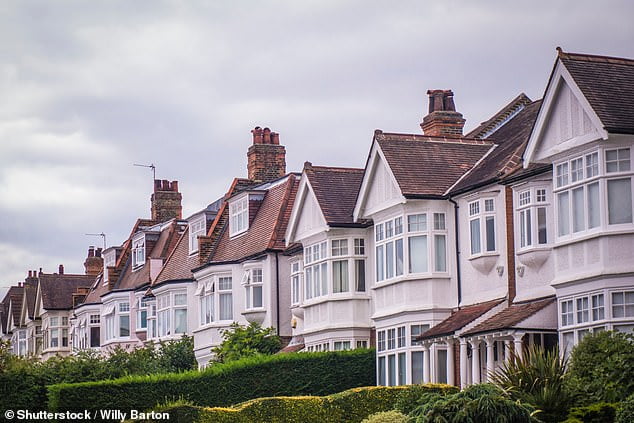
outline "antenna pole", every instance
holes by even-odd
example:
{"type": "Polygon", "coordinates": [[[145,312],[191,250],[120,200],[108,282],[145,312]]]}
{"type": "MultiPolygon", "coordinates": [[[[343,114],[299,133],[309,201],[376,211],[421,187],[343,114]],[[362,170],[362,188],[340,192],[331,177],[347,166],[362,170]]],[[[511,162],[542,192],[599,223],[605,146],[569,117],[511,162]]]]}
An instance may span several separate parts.
{"type": "Polygon", "coordinates": [[[133,163],[133,166],[142,167],[148,168],[152,170],[153,178],[153,184],[155,179],[156,181],[156,166],[152,163],[148,165],[144,164],[141,164],[133,163]]]}
{"type": "Polygon", "coordinates": [[[103,233],[87,233],[84,235],[89,236],[98,236],[102,237],[103,243],[103,248],[105,251],[106,247],[106,234],[102,232],[103,233]]]}

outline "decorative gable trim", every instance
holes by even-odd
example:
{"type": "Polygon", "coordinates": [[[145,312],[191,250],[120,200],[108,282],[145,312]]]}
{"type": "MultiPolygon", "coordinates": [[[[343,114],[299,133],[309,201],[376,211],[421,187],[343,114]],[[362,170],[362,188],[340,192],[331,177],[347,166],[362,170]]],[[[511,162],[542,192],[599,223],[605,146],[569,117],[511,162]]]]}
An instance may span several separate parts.
{"type": "Polygon", "coordinates": [[[319,209],[319,214],[325,227],[317,229],[313,232],[318,233],[325,229],[327,230],[328,226],[326,219],[321,208],[305,171],[304,170],[301,177],[295,203],[294,203],[285,236],[286,240],[286,245],[288,246],[297,241],[295,238],[297,232],[297,228],[300,221],[302,211],[304,210],[304,205],[308,196],[312,195],[319,209]]]}
{"type": "Polygon", "coordinates": [[[573,78],[559,58],[557,60],[547,86],[543,102],[527,145],[523,159],[523,165],[526,169],[530,164],[562,152],[598,139],[606,140],[609,136],[603,124],[594,110],[575,82],[573,78]],[[540,159],[537,155],[539,148],[542,143],[545,132],[551,119],[552,114],[561,90],[562,84],[565,84],[571,91],[575,98],[580,104],[583,110],[588,116],[595,131],[577,136],[573,137],[558,144],[546,152],[546,156],[540,159]]]}

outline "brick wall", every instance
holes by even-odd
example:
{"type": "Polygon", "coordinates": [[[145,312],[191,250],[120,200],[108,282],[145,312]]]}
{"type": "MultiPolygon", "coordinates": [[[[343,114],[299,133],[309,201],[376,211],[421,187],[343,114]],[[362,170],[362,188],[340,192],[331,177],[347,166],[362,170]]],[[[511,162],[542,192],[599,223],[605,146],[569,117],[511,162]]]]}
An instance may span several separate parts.
{"type": "Polygon", "coordinates": [[[249,148],[247,154],[248,161],[247,166],[249,179],[255,181],[268,182],[286,175],[285,147],[279,144],[279,134],[272,132],[267,128],[256,127],[252,132],[253,136],[253,143],[249,148]]]}
{"type": "Polygon", "coordinates": [[[154,182],[154,192],[151,197],[151,212],[152,220],[158,222],[164,222],[173,218],[182,219],[182,207],[181,203],[182,199],[182,195],[178,191],[178,181],[156,180],[154,182]]]}

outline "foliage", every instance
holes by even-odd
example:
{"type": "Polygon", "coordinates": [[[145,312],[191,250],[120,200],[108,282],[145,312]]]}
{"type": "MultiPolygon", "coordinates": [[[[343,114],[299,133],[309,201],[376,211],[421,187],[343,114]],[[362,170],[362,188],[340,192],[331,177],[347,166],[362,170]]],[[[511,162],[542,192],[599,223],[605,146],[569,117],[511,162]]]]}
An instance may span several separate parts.
{"type": "Polygon", "coordinates": [[[225,406],[260,397],[284,395],[326,395],[353,387],[375,385],[375,350],[359,350],[323,353],[296,353],[249,357],[236,361],[213,365],[203,371],[196,371],[145,376],[131,376],[112,381],[90,382],[75,384],[60,384],[49,387],[49,407],[51,411],[75,410],[81,403],[81,409],[106,409],[115,403],[119,409],[135,409],[140,410],[152,408],[158,403],[181,397],[202,406],[225,406]]]}
{"type": "Polygon", "coordinates": [[[429,403],[420,406],[408,415],[418,423],[474,422],[511,422],[515,423],[532,422],[540,422],[534,416],[535,411],[532,406],[510,399],[505,392],[493,385],[487,384],[473,385],[456,394],[444,396],[439,395],[433,396],[428,396],[429,403]]]}
{"type": "Polygon", "coordinates": [[[11,355],[8,344],[0,344],[0,410],[24,408],[31,410],[46,410],[47,400],[47,385],[62,383],[71,383],[112,379],[130,375],[143,375],[195,369],[196,364],[193,354],[193,338],[184,336],[181,340],[164,343],[159,350],[150,345],[127,352],[120,348],[113,351],[107,357],[94,351],[83,351],[68,357],[53,357],[43,363],[32,358],[25,358],[11,355]]]}
{"type": "Polygon", "coordinates": [[[406,415],[396,410],[387,411],[376,413],[363,420],[362,423],[408,423],[409,419],[406,415]]]}
{"type": "Polygon", "coordinates": [[[617,408],[617,404],[603,403],[597,403],[589,406],[581,407],[575,407],[571,409],[568,415],[568,419],[563,422],[565,423],[609,423],[614,422],[617,408]]]}
{"type": "MultiPolygon", "coordinates": [[[[182,416],[189,412],[190,419],[178,418],[179,422],[239,423],[248,422],[277,422],[338,423],[343,422],[360,423],[369,416],[381,412],[390,411],[401,396],[406,395],[412,390],[419,392],[432,392],[441,393],[448,390],[455,393],[455,388],[445,385],[418,385],[389,387],[379,386],[356,388],[328,396],[320,396],[270,397],[251,400],[228,408],[217,407],[211,408],[175,406],[171,408],[161,408],[160,411],[168,411],[171,419],[175,418],[175,412],[182,416]]],[[[393,410],[388,416],[401,415],[400,420],[370,420],[375,423],[384,422],[393,422],[398,423],[408,421],[403,414],[393,410]]]]}
{"type": "Polygon", "coordinates": [[[610,331],[597,333],[588,335],[572,350],[567,378],[567,384],[575,399],[576,405],[587,405],[599,402],[619,402],[625,400],[629,395],[634,394],[634,335],[610,331]]]}
{"type": "Polygon", "coordinates": [[[430,402],[442,397],[444,395],[459,393],[459,388],[447,385],[441,385],[427,384],[425,385],[412,385],[408,390],[403,392],[396,401],[394,409],[406,415],[410,414],[415,409],[430,402]],[[440,388],[435,390],[429,388],[434,387],[434,386],[440,388]]]}
{"type": "Polygon", "coordinates": [[[234,321],[229,329],[223,332],[223,342],[211,350],[215,355],[215,360],[221,362],[233,361],[242,358],[259,354],[271,355],[279,351],[282,345],[280,337],[276,335],[276,331],[273,327],[263,328],[257,323],[253,322],[246,326],[242,326],[234,321]]]}
{"type": "Polygon", "coordinates": [[[541,346],[534,345],[527,349],[521,358],[513,355],[511,359],[505,362],[500,369],[491,375],[491,381],[509,394],[510,398],[534,405],[540,411],[539,418],[546,422],[557,422],[565,419],[571,401],[565,382],[565,376],[567,361],[561,357],[557,349],[548,351],[541,346]]]}
{"type": "Polygon", "coordinates": [[[625,423],[634,422],[634,394],[629,396],[626,400],[621,403],[617,410],[615,422],[617,423],[625,423]]]}

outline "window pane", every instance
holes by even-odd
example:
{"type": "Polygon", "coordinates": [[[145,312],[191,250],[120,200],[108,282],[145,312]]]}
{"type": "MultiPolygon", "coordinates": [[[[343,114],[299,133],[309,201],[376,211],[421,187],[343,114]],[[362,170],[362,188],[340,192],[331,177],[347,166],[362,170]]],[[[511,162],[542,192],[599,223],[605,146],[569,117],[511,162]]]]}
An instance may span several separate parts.
{"type": "Polygon", "coordinates": [[[387,385],[386,384],[385,372],[386,368],[385,357],[379,357],[378,360],[378,376],[377,381],[378,379],[378,385],[383,386],[387,385]]]}
{"type": "Polygon", "coordinates": [[[437,383],[447,383],[447,350],[437,350],[437,383]]]}
{"type": "Polygon", "coordinates": [[[600,183],[597,182],[587,185],[588,216],[588,229],[598,227],[600,223],[600,213],[599,190],[599,184],[600,183]]]}
{"type": "Polygon", "coordinates": [[[570,212],[569,205],[569,192],[564,192],[559,194],[558,195],[558,232],[559,236],[568,235],[570,232],[569,216],[570,212]]]}
{"type": "Polygon", "coordinates": [[[355,260],[355,288],[357,292],[365,292],[365,260],[355,260]]]}
{"type": "Polygon", "coordinates": [[[398,384],[401,385],[405,385],[406,383],[406,353],[399,353],[398,356],[398,384]]]}
{"type": "Polygon", "coordinates": [[[573,232],[577,232],[581,231],[585,229],[584,204],[584,196],[583,187],[572,190],[572,200],[573,222],[573,232]]]}
{"type": "Polygon", "coordinates": [[[322,295],[321,290],[321,281],[320,266],[318,265],[313,267],[313,296],[316,297],[322,295]]]}
{"type": "Polygon", "coordinates": [[[428,272],[428,270],[427,236],[414,236],[408,238],[409,254],[409,272],[412,273],[428,272]]]}
{"type": "Polygon", "coordinates": [[[335,261],[332,263],[333,267],[333,293],[348,292],[348,261],[335,261]]]}
{"type": "Polygon", "coordinates": [[[475,219],[470,221],[470,228],[471,250],[471,254],[477,254],[481,252],[480,231],[480,219],[475,219]]]}
{"type": "Polygon", "coordinates": [[[537,214],[538,236],[538,244],[547,244],[547,235],[546,212],[546,208],[541,207],[537,209],[537,214]]]}
{"type": "Polygon", "coordinates": [[[252,288],[253,292],[253,307],[255,308],[262,307],[262,286],[255,286],[252,288]]]}
{"type": "Polygon", "coordinates": [[[386,279],[391,279],[394,275],[394,242],[389,242],[385,244],[386,267],[385,265],[386,271],[386,279]]]}
{"type": "Polygon", "coordinates": [[[487,250],[488,252],[495,251],[496,247],[495,238],[495,218],[491,216],[492,217],[486,217],[486,234],[487,250]]]}
{"type": "Polygon", "coordinates": [[[312,298],[312,268],[306,268],[305,271],[305,290],[304,295],[305,293],[305,298],[308,299],[312,298]]]}
{"type": "Polygon", "coordinates": [[[615,224],[632,223],[632,195],[631,178],[624,178],[626,179],[607,180],[608,202],[608,210],[609,224],[615,224]]]}
{"type": "Polygon", "coordinates": [[[388,356],[388,386],[395,386],[396,384],[396,358],[394,354],[392,354],[388,356]]]}
{"type": "Polygon", "coordinates": [[[381,282],[384,278],[384,261],[383,246],[381,245],[376,247],[376,280],[381,282]]]}
{"type": "Polygon", "coordinates": [[[219,278],[219,289],[221,290],[225,290],[232,289],[232,278],[230,277],[223,277],[219,278]]]}
{"type": "Polygon", "coordinates": [[[435,235],[434,239],[435,243],[434,247],[435,249],[435,271],[440,272],[446,272],[446,237],[443,235],[435,235]]]}
{"type": "Polygon", "coordinates": [[[395,242],[395,246],[396,270],[395,274],[398,276],[403,274],[403,239],[397,239],[395,242]]]}
{"type": "Polygon", "coordinates": [[[122,337],[126,337],[130,335],[129,316],[130,315],[121,315],[123,316],[119,316],[119,336],[122,337]]]}
{"type": "Polygon", "coordinates": [[[437,230],[443,230],[446,228],[445,223],[445,214],[443,213],[434,213],[434,229],[437,230]]]}
{"type": "Polygon", "coordinates": [[[411,384],[419,384],[423,382],[423,351],[416,351],[411,354],[412,367],[411,372],[411,384]]]}
{"type": "Polygon", "coordinates": [[[175,333],[187,333],[187,309],[175,309],[174,312],[175,329],[175,333]]]}
{"type": "Polygon", "coordinates": [[[92,348],[99,347],[100,345],[100,327],[96,326],[98,327],[91,327],[90,330],[90,347],[92,348]]]}
{"type": "Polygon", "coordinates": [[[232,294],[221,294],[219,298],[220,304],[220,320],[233,320],[232,301],[232,294]]]}
{"type": "Polygon", "coordinates": [[[327,263],[322,263],[321,266],[321,279],[322,287],[321,291],[322,295],[327,295],[328,293],[328,278],[327,263]]]}
{"type": "Polygon", "coordinates": [[[416,215],[408,215],[408,231],[412,232],[413,231],[426,231],[426,214],[418,214],[416,215]]]}

